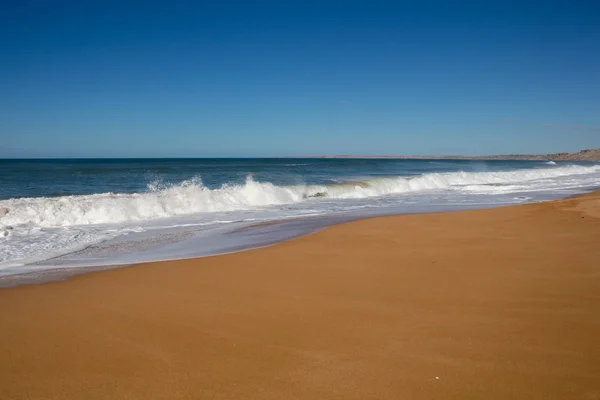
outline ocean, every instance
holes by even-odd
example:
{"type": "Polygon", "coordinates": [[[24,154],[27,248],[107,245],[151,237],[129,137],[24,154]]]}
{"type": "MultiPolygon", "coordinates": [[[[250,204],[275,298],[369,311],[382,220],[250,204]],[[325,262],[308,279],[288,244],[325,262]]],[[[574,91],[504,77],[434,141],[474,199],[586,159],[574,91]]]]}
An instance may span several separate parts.
{"type": "Polygon", "coordinates": [[[600,163],[567,162],[371,159],[88,159],[0,160],[0,277],[52,269],[107,265],[117,265],[218,254],[265,246],[313,232],[330,225],[368,217],[412,213],[424,213],[486,208],[551,200],[587,192],[600,187],[600,163]]]}

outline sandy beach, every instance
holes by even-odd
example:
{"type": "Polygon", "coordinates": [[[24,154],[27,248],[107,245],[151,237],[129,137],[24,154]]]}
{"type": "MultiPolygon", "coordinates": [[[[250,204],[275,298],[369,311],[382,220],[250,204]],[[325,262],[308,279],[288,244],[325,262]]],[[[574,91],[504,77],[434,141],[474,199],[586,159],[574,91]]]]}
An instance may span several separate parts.
{"type": "Polygon", "coordinates": [[[333,227],[316,234],[267,248],[201,259],[157,263],[82,275],[63,281],[0,290],[0,399],[505,399],[600,399],[600,192],[582,197],[553,202],[479,211],[377,218],[333,227]]]}

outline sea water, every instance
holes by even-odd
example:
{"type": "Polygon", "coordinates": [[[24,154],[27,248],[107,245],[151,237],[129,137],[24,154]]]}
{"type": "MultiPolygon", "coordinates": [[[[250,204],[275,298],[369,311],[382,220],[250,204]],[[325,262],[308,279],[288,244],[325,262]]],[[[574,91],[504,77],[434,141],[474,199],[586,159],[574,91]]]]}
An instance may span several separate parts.
{"type": "Polygon", "coordinates": [[[224,253],[268,245],[309,233],[333,224],[374,216],[474,209],[552,200],[590,191],[600,186],[600,164],[566,162],[371,159],[152,159],[0,160],[0,277],[56,268],[127,264],[149,261],[185,258],[224,253]]]}

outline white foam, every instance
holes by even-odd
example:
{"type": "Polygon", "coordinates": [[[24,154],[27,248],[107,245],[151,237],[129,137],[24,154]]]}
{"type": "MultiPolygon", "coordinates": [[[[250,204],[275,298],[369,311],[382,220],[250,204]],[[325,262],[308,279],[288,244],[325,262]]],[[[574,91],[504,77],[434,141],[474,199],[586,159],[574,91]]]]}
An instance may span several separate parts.
{"type": "Polygon", "coordinates": [[[469,190],[470,186],[480,188],[484,185],[514,185],[531,181],[568,176],[591,174],[600,171],[600,166],[567,166],[556,168],[519,170],[502,172],[462,172],[425,174],[417,177],[392,177],[331,185],[277,186],[268,182],[256,182],[249,176],[244,184],[223,186],[217,189],[210,189],[204,186],[199,178],[168,187],[152,186],[147,193],[123,194],[105,193],[101,194],[47,198],[22,198],[0,201],[0,207],[10,210],[1,220],[3,225],[41,227],[62,227],[142,221],[199,213],[245,210],[261,207],[296,203],[311,199],[316,202],[321,197],[337,199],[364,198],[399,193],[416,192],[436,189],[469,190]]]}
{"type": "Polygon", "coordinates": [[[82,196],[69,196],[53,198],[22,198],[0,201],[0,209],[8,210],[0,219],[0,231],[10,233],[6,236],[0,235],[0,268],[43,260],[123,235],[135,235],[168,229],[213,230],[226,225],[234,229],[241,223],[257,222],[292,217],[390,209],[388,213],[437,211],[456,204],[460,208],[488,207],[522,202],[546,200],[580,192],[600,185],[600,165],[579,166],[572,165],[499,172],[468,172],[434,173],[411,177],[398,176],[327,185],[278,186],[268,182],[257,182],[250,177],[242,184],[230,184],[214,189],[206,188],[199,178],[166,187],[154,183],[146,193],[124,194],[106,193],[82,196]]]}

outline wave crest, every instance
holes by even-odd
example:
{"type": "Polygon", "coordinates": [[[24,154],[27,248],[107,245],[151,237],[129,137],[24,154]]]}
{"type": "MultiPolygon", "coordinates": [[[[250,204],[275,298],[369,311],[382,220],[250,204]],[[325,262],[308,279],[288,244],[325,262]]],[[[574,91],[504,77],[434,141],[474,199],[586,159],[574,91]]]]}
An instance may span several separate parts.
{"type": "Polygon", "coordinates": [[[327,185],[278,186],[268,182],[256,182],[250,175],[243,184],[228,184],[216,189],[206,188],[198,178],[182,182],[176,185],[166,186],[156,182],[149,185],[149,191],[145,193],[125,194],[109,193],[51,198],[23,198],[0,201],[0,207],[10,210],[0,220],[0,224],[16,226],[26,224],[44,227],[63,227],[67,226],[141,221],[195,213],[239,210],[309,201],[318,201],[323,197],[341,199],[369,197],[437,189],[464,190],[470,186],[493,185],[506,185],[535,180],[556,178],[563,176],[589,174],[600,171],[600,166],[571,166],[540,169],[530,169],[500,172],[463,172],[426,174],[414,177],[390,177],[327,185]]]}

